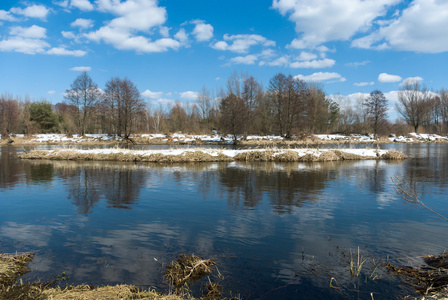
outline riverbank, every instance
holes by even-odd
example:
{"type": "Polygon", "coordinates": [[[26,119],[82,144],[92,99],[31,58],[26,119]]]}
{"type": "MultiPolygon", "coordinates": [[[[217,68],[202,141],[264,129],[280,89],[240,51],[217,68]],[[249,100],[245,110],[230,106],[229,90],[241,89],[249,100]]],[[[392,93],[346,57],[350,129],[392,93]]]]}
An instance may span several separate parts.
{"type": "MultiPolygon", "coordinates": [[[[132,135],[130,140],[125,141],[120,137],[112,135],[102,134],[87,134],[84,136],[77,135],[55,134],[15,135],[5,138],[0,139],[0,145],[57,145],[116,145],[126,143],[131,143],[141,145],[219,145],[234,144],[234,140],[232,136],[224,135],[190,135],[179,133],[172,134],[136,134],[132,135]]],[[[372,135],[363,135],[353,134],[349,135],[333,134],[320,134],[305,136],[295,137],[291,139],[286,139],[280,136],[270,135],[265,136],[255,135],[246,136],[246,138],[238,137],[237,143],[240,145],[262,145],[266,146],[285,145],[293,146],[300,145],[349,144],[370,144],[377,143],[381,144],[390,143],[444,143],[448,142],[448,137],[432,134],[419,134],[411,133],[405,136],[399,136],[381,137],[378,141],[374,139],[372,135]]]]}
{"type": "Polygon", "coordinates": [[[351,160],[369,160],[373,159],[396,160],[406,159],[408,157],[403,153],[395,150],[373,149],[276,149],[273,148],[263,149],[229,150],[218,150],[202,148],[195,149],[142,150],[116,149],[92,149],[88,150],[74,149],[34,150],[17,156],[22,159],[76,160],[113,161],[140,162],[177,163],[184,162],[219,162],[240,161],[257,162],[255,161],[274,162],[309,162],[328,161],[351,160]]]}
{"type": "MultiPolygon", "coordinates": [[[[23,282],[22,280],[18,281],[19,278],[31,270],[26,266],[34,259],[34,253],[16,253],[14,254],[0,254],[0,299],[20,299],[24,300],[49,299],[53,300],[72,299],[94,300],[95,299],[129,299],[166,300],[195,299],[189,295],[186,298],[181,295],[159,293],[153,290],[142,290],[132,285],[123,284],[112,286],[108,286],[94,287],[86,284],[75,286],[71,285],[57,286],[62,281],[68,280],[64,274],[51,282],[45,282],[39,281],[27,283],[23,282]]],[[[216,298],[207,298],[211,300],[216,298]]]]}

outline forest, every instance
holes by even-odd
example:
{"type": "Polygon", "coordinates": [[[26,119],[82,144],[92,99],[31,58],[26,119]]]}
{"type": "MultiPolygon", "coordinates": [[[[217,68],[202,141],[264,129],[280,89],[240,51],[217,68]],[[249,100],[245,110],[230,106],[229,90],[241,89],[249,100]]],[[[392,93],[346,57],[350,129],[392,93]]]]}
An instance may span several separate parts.
{"type": "Polygon", "coordinates": [[[134,83],[130,79],[114,77],[107,81],[104,88],[100,89],[87,72],[82,72],[72,83],[59,103],[53,104],[46,100],[35,100],[7,94],[0,95],[0,133],[4,136],[11,134],[57,133],[76,134],[96,133],[113,134],[126,138],[135,133],[169,133],[180,132],[192,134],[218,132],[236,137],[252,134],[268,135],[274,134],[289,138],[318,133],[337,133],[348,134],[357,133],[384,136],[391,134],[404,135],[410,132],[421,132],[443,134],[448,134],[448,90],[431,91],[417,82],[406,83],[398,92],[398,103],[394,108],[390,105],[381,91],[375,90],[365,97],[361,96],[351,103],[343,102],[342,97],[326,95],[322,85],[303,81],[290,75],[279,73],[271,78],[266,88],[251,75],[234,73],[228,78],[226,86],[212,92],[204,86],[198,94],[197,101],[190,103],[177,102],[165,104],[152,104],[145,101],[134,83]],[[387,119],[387,111],[396,108],[400,117],[393,121],[387,119]]]}

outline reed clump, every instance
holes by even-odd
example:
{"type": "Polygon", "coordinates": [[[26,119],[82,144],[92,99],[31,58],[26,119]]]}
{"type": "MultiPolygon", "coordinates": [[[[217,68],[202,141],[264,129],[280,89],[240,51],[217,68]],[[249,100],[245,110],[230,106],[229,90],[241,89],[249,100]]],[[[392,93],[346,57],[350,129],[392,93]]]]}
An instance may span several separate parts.
{"type": "Polygon", "coordinates": [[[270,149],[263,151],[248,151],[239,153],[233,157],[234,160],[239,161],[254,161],[252,162],[260,161],[264,161],[262,162],[269,161],[273,161],[274,159],[274,150],[268,150],[270,149]]]}
{"type": "Polygon", "coordinates": [[[166,267],[165,274],[166,279],[176,288],[180,288],[188,283],[195,282],[199,280],[205,276],[211,274],[216,263],[210,259],[204,259],[192,254],[183,254],[185,255],[180,255],[178,259],[174,261],[166,267]]]}
{"type": "Polygon", "coordinates": [[[423,258],[426,265],[418,267],[405,266],[401,267],[392,265],[390,262],[385,265],[389,270],[406,277],[419,294],[424,295],[426,299],[446,299],[448,296],[448,253],[444,253],[440,255],[429,255],[423,258]]]}
{"type": "Polygon", "coordinates": [[[0,286],[12,285],[17,279],[19,277],[25,274],[29,271],[27,265],[34,257],[34,253],[17,253],[15,254],[0,254],[0,286]]]}
{"type": "Polygon", "coordinates": [[[391,150],[386,153],[380,156],[381,159],[390,160],[403,160],[409,158],[405,154],[399,151],[395,150],[391,150]]]}

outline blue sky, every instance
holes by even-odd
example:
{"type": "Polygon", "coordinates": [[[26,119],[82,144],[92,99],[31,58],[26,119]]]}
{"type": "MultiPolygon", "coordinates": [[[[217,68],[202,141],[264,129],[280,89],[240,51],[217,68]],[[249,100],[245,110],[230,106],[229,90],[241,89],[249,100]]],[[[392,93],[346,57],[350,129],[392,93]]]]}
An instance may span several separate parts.
{"type": "Polygon", "coordinates": [[[270,77],[280,72],[307,80],[320,82],[327,94],[357,95],[379,89],[392,101],[396,101],[396,92],[405,80],[418,80],[431,89],[447,88],[448,50],[448,0],[248,0],[244,1],[192,0],[188,1],[152,0],[74,0],[23,1],[1,0],[0,8],[0,92],[24,97],[28,95],[35,99],[47,99],[54,103],[63,101],[63,94],[82,69],[87,71],[101,89],[111,77],[127,77],[135,83],[145,98],[151,103],[175,101],[194,102],[196,94],[205,85],[210,91],[226,84],[226,80],[234,71],[248,73],[268,86],[270,77]]]}

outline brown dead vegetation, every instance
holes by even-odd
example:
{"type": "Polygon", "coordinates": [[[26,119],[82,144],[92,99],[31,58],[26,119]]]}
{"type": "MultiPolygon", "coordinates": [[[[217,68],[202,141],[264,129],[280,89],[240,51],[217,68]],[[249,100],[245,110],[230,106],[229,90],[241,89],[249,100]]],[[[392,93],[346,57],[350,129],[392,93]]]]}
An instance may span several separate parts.
{"type": "MultiPolygon", "coordinates": [[[[126,285],[106,286],[96,287],[84,284],[78,286],[68,285],[61,287],[56,285],[59,280],[55,280],[45,283],[39,281],[31,283],[26,283],[17,279],[30,271],[27,265],[34,257],[34,253],[17,253],[15,254],[0,254],[0,299],[43,300],[95,300],[102,299],[109,300],[128,299],[167,300],[196,299],[187,293],[173,294],[164,294],[151,290],[144,291],[132,285],[126,285]]],[[[187,283],[191,283],[211,273],[216,263],[209,259],[200,258],[194,255],[181,255],[178,259],[167,266],[165,275],[173,284],[180,287],[187,283]]],[[[204,295],[201,299],[222,299],[222,294],[219,284],[213,282],[209,279],[208,283],[204,285],[204,295]]]]}
{"type": "Polygon", "coordinates": [[[17,278],[25,274],[29,271],[27,265],[34,257],[34,253],[18,253],[14,254],[0,254],[0,286],[4,286],[11,285],[17,280],[17,278]]]}
{"type": "Polygon", "coordinates": [[[405,266],[401,267],[395,266],[388,262],[386,266],[389,270],[404,276],[408,281],[416,290],[420,294],[424,296],[423,299],[447,299],[448,295],[448,253],[444,253],[440,255],[429,255],[424,257],[425,265],[418,267],[405,266]]]}
{"type": "Polygon", "coordinates": [[[189,254],[179,255],[179,258],[166,267],[165,276],[170,283],[176,288],[180,288],[186,284],[195,282],[203,277],[212,273],[213,268],[216,264],[213,260],[201,258],[195,255],[189,254]]]}
{"type": "Polygon", "coordinates": [[[240,152],[232,158],[219,152],[218,155],[212,155],[199,150],[189,150],[179,155],[175,155],[156,153],[148,155],[135,153],[127,151],[111,153],[95,153],[83,152],[75,150],[67,150],[61,149],[52,151],[38,150],[23,153],[19,158],[26,159],[72,160],[75,161],[110,161],[133,162],[170,163],[211,162],[226,162],[233,161],[256,162],[324,162],[329,161],[352,160],[380,159],[389,160],[400,160],[408,158],[400,151],[392,150],[380,157],[368,157],[345,152],[341,150],[325,150],[313,152],[300,156],[297,152],[289,150],[283,151],[272,149],[240,152]]]}
{"type": "Polygon", "coordinates": [[[382,159],[391,160],[401,160],[409,158],[403,153],[399,151],[393,150],[391,150],[381,156],[380,158],[382,159]]]}

